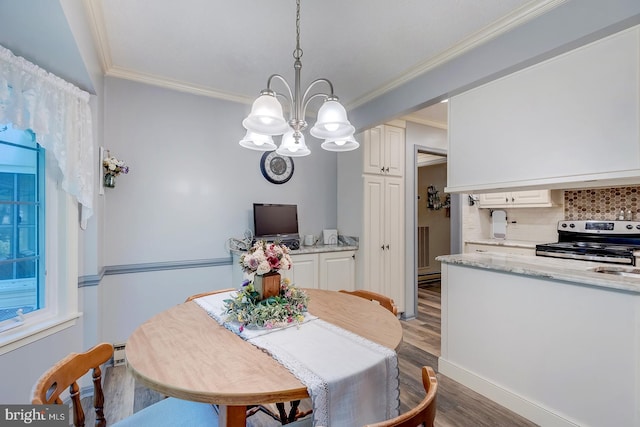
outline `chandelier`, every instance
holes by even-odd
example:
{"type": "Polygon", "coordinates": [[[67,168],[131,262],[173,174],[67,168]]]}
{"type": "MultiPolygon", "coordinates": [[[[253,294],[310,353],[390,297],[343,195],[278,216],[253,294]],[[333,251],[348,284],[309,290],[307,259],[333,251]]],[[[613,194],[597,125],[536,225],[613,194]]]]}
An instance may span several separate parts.
{"type": "Polygon", "coordinates": [[[339,102],[333,91],[333,85],[327,78],[314,79],[301,96],[300,79],[302,64],[301,59],[303,52],[300,46],[300,0],[296,0],[296,47],[294,52],[294,91],[280,74],[274,74],[269,77],[266,88],[261,91],[259,97],[254,101],[250,114],[241,122],[247,131],[245,137],[240,141],[240,145],[253,150],[266,151],[275,151],[279,155],[291,157],[308,156],[311,152],[306,145],[303,133],[307,126],[305,119],[306,110],[310,101],[316,98],[323,98],[324,102],[318,111],[315,125],[310,130],[311,135],[324,141],[320,146],[327,151],[350,151],[358,148],[359,144],[354,137],[355,128],[348,122],[346,110],[339,102]],[[274,79],[280,80],[286,88],[286,93],[279,93],[270,88],[274,79]],[[311,93],[312,88],[319,84],[328,85],[329,93],[311,93]],[[282,105],[278,97],[288,102],[290,117],[288,121],[284,118],[282,105]],[[276,147],[272,136],[283,135],[280,146],[276,147]]]}

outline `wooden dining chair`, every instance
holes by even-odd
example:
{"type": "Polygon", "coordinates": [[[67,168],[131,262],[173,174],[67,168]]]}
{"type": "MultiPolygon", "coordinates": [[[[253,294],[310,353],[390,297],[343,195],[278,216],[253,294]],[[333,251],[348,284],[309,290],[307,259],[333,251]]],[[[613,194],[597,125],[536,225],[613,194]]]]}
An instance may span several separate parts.
{"type": "Polygon", "coordinates": [[[237,289],[234,288],[229,288],[227,289],[217,290],[205,292],[189,296],[185,301],[186,302],[192,301],[192,300],[214,294],[233,291],[237,289]]]}
{"type": "MultiPolygon", "coordinates": [[[[85,426],[85,414],[81,404],[80,390],[78,381],[91,370],[93,383],[93,406],[95,413],[95,426],[104,427],[108,424],[104,414],[104,394],[102,386],[102,373],[101,366],[113,357],[113,346],[108,343],[101,343],[82,353],[72,353],[61,360],[43,374],[38,380],[33,389],[32,396],[32,404],[64,404],[61,395],[65,390],[69,390],[73,413],[73,423],[75,427],[85,426]]],[[[218,426],[218,415],[212,404],[186,401],[174,398],[166,398],[141,410],[126,418],[114,424],[109,421],[109,426],[128,427],[151,426],[158,427],[194,426],[198,425],[218,426]]]]}
{"type": "Polygon", "coordinates": [[[398,310],[393,299],[384,295],[372,291],[366,290],[355,290],[353,291],[343,290],[338,291],[344,293],[367,299],[371,301],[375,301],[388,310],[397,316],[398,310]]]}
{"type": "Polygon", "coordinates": [[[438,383],[435,372],[431,367],[425,366],[422,369],[422,380],[426,395],[422,401],[413,409],[392,419],[373,424],[370,424],[364,427],[415,427],[419,426],[430,427],[434,427],[434,422],[436,414],[436,398],[438,383]]]}

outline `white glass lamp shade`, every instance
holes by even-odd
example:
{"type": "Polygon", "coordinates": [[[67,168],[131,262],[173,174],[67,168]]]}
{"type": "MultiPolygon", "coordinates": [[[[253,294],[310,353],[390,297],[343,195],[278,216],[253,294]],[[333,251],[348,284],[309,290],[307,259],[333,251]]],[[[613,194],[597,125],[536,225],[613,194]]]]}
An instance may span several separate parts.
{"type": "Polygon", "coordinates": [[[276,144],[273,142],[273,138],[269,135],[264,135],[253,132],[248,130],[243,138],[239,143],[242,147],[247,148],[252,150],[263,151],[272,151],[277,148],[276,144]]]}
{"type": "Polygon", "coordinates": [[[322,139],[329,139],[345,137],[353,134],[355,129],[348,120],[345,108],[337,101],[332,100],[327,100],[320,108],[317,115],[317,120],[310,132],[314,137],[322,139]]]}
{"type": "Polygon", "coordinates": [[[244,119],[242,123],[245,128],[253,132],[265,135],[279,135],[284,133],[289,127],[283,115],[282,106],[275,96],[267,94],[263,94],[254,101],[251,112],[248,117],[244,119]]]}
{"type": "Polygon", "coordinates": [[[300,133],[300,137],[298,143],[295,142],[294,131],[290,130],[283,135],[282,140],[280,146],[276,151],[276,153],[282,156],[295,157],[302,157],[312,154],[306,145],[304,135],[300,133]]]}
{"type": "Polygon", "coordinates": [[[350,151],[354,150],[358,148],[360,144],[354,139],[353,135],[344,138],[340,138],[332,140],[327,139],[320,145],[324,150],[331,151],[339,152],[350,151]]]}

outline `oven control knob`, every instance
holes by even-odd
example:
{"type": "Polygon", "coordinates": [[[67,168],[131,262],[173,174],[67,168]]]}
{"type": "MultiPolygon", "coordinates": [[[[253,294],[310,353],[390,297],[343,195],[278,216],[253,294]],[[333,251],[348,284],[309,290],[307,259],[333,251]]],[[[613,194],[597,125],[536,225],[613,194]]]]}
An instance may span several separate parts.
{"type": "Polygon", "coordinates": [[[562,228],[566,228],[567,226],[567,224],[566,223],[562,223],[561,226],[562,228]]]}
{"type": "Polygon", "coordinates": [[[633,227],[631,224],[627,224],[629,225],[626,225],[626,228],[630,230],[634,228],[633,227]]]}
{"type": "Polygon", "coordinates": [[[571,227],[569,228],[575,228],[575,224],[573,223],[572,222],[569,226],[571,227]]]}
{"type": "Polygon", "coordinates": [[[640,231],[640,224],[638,224],[637,226],[636,224],[636,229],[639,229],[640,231]]]}

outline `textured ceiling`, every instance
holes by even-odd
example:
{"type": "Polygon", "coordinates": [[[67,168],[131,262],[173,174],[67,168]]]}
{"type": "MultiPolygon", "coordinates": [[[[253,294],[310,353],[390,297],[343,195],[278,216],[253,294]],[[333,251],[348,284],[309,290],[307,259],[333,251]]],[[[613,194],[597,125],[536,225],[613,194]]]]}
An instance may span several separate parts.
{"type": "MultiPolygon", "coordinates": [[[[280,73],[293,85],[293,50],[295,46],[295,0],[180,0],[96,0],[86,2],[102,53],[106,74],[242,102],[249,102],[265,87],[269,74],[280,73]]],[[[472,46],[542,13],[556,4],[555,0],[404,0],[393,2],[386,0],[301,0],[301,46],[304,52],[302,74],[303,89],[314,79],[324,77],[332,81],[335,91],[347,108],[359,105],[472,46]]]]}

